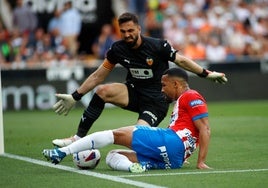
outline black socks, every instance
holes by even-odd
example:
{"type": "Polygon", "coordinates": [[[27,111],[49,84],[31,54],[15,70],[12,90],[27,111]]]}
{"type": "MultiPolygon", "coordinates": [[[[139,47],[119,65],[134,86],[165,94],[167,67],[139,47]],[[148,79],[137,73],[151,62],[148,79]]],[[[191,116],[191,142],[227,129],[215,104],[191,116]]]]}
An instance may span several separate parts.
{"type": "Polygon", "coordinates": [[[82,138],[82,137],[86,136],[93,123],[96,121],[101,114],[104,108],[105,104],[105,102],[95,93],[92,98],[87,108],[84,112],[82,116],[79,124],[77,133],[76,135],[82,138]]]}

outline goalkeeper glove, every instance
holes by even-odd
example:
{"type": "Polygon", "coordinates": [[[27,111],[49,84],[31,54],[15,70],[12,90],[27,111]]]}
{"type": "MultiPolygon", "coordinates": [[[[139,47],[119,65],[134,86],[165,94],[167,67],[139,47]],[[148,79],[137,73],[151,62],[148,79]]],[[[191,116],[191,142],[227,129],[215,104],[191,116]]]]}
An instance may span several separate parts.
{"type": "Polygon", "coordinates": [[[66,116],[76,103],[78,101],[82,98],[83,95],[78,93],[76,90],[72,95],[66,94],[56,94],[56,96],[59,100],[60,99],[57,103],[53,105],[53,109],[56,113],[60,115],[63,114],[66,116]]]}
{"type": "Polygon", "coordinates": [[[204,77],[217,83],[219,83],[223,84],[227,83],[228,79],[226,78],[224,73],[215,72],[215,71],[212,72],[205,69],[202,70],[204,71],[200,74],[198,74],[198,76],[203,77],[204,77]]]}

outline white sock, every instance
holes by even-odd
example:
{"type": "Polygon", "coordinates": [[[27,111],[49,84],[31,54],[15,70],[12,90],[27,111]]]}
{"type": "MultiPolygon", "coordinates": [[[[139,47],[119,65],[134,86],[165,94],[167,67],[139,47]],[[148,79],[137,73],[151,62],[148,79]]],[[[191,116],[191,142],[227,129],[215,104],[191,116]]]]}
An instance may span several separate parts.
{"type": "Polygon", "coordinates": [[[114,143],[114,138],[112,130],[107,130],[109,131],[104,131],[96,132],[79,139],[71,144],[65,147],[59,148],[59,150],[66,153],[66,155],[69,155],[78,152],[91,149],[97,149],[114,143]]]}
{"type": "Polygon", "coordinates": [[[124,155],[112,151],[107,154],[106,160],[106,164],[110,167],[115,170],[128,171],[129,171],[129,167],[134,163],[132,162],[124,155]]]}
{"type": "Polygon", "coordinates": [[[75,141],[80,140],[78,139],[82,138],[76,135],[73,136],[73,137],[75,141]]]}

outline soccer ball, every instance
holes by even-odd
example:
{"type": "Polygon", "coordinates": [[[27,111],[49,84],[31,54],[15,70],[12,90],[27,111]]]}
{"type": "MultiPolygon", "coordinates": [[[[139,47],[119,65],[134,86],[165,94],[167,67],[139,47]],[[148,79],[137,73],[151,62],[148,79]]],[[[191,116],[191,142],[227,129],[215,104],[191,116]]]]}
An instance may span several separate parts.
{"type": "Polygon", "coordinates": [[[100,151],[96,149],[91,149],[93,150],[87,150],[76,153],[73,154],[73,159],[74,165],[81,169],[93,169],[97,166],[99,162],[101,157],[100,152],[100,151]]]}

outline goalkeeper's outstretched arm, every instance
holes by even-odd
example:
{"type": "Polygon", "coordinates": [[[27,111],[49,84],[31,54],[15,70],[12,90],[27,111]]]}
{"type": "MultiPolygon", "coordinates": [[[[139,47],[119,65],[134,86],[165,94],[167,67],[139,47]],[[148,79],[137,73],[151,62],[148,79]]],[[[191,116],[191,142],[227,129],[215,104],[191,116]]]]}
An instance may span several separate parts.
{"type": "Polygon", "coordinates": [[[174,62],[177,65],[189,71],[198,75],[198,76],[206,78],[213,81],[217,83],[221,83],[224,84],[228,81],[224,73],[221,73],[213,71],[214,72],[205,69],[192,60],[184,56],[177,53],[176,56],[176,58],[174,62]]]}
{"type": "Polygon", "coordinates": [[[68,115],[69,111],[73,108],[77,101],[79,101],[83,96],[84,95],[93,89],[98,85],[103,82],[106,77],[108,76],[112,69],[113,69],[114,65],[110,63],[106,60],[104,60],[104,63],[95,71],[90,75],[88,77],[81,85],[78,89],[71,94],[56,94],[56,97],[59,99],[57,103],[53,105],[53,110],[58,114],[68,115]]]}

